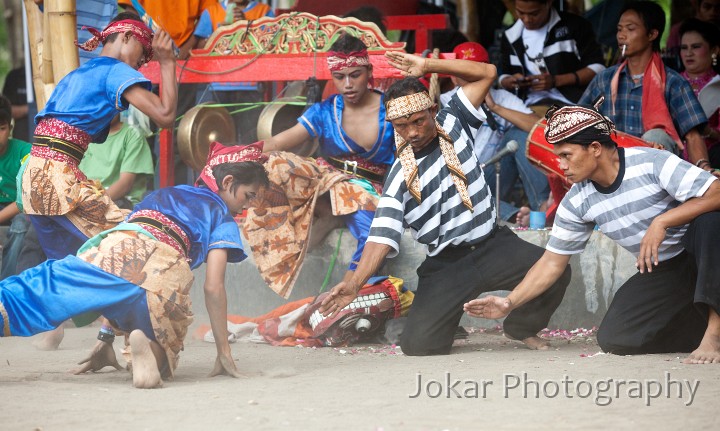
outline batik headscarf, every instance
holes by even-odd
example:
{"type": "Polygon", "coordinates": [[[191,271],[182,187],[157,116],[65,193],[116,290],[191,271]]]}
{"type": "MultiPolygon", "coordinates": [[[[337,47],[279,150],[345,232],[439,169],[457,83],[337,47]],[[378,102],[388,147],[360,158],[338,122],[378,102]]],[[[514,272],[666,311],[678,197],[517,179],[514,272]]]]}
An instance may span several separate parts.
{"type": "Polygon", "coordinates": [[[327,59],[326,59],[329,70],[332,72],[352,67],[370,66],[370,62],[367,49],[362,49],[364,50],[347,53],[332,51],[328,51],[327,59]]]}
{"type": "Polygon", "coordinates": [[[101,32],[96,29],[84,26],[83,28],[89,31],[94,36],[81,44],[75,41],[76,46],[86,51],[94,51],[101,43],[104,44],[110,34],[131,32],[141,44],[143,47],[145,55],[143,59],[143,64],[151,60],[153,56],[152,39],[153,41],[153,32],[143,22],[131,19],[127,19],[110,23],[105,29],[101,32]]]}
{"type": "Polygon", "coordinates": [[[596,141],[602,143],[610,143],[615,144],[611,137],[615,130],[615,125],[610,119],[601,114],[598,110],[605,98],[601,96],[592,107],[577,106],[551,107],[546,113],[547,126],[545,132],[545,137],[548,143],[553,144],[568,142],[583,145],[588,145],[596,141]]]}
{"type": "MultiPolygon", "coordinates": [[[[438,135],[441,152],[464,206],[473,212],[473,206],[467,188],[467,179],[464,173],[460,162],[454,148],[453,141],[436,121],[435,125],[438,135]]],[[[401,137],[396,130],[395,135],[395,140],[397,151],[397,157],[401,162],[404,178],[410,193],[419,204],[421,201],[421,189],[419,179],[418,168],[414,153],[410,144],[401,137]]],[[[390,121],[409,116],[415,113],[430,109],[434,104],[428,93],[424,91],[396,98],[389,101],[387,105],[386,119],[390,121]]]]}
{"type": "Polygon", "coordinates": [[[267,155],[263,153],[263,146],[264,142],[260,141],[250,145],[238,146],[226,146],[218,142],[211,142],[206,164],[202,170],[198,179],[195,184],[198,185],[201,179],[210,189],[216,193],[219,191],[216,179],[213,174],[212,170],[215,166],[226,163],[238,163],[248,161],[263,163],[269,159],[267,155]]]}

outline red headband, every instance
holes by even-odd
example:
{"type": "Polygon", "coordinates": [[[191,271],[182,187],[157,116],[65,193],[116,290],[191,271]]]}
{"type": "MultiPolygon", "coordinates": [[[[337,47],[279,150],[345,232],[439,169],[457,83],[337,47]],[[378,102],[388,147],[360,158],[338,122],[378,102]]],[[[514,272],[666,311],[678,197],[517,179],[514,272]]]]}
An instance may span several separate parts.
{"type": "Polygon", "coordinates": [[[332,72],[351,67],[368,66],[370,65],[367,49],[362,49],[364,50],[349,53],[345,53],[332,51],[328,51],[327,62],[329,70],[332,72]]]}
{"type": "Polygon", "coordinates": [[[215,166],[226,163],[238,163],[248,161],[263,163],[269,158],[263,151],[264,141],[260,141],[253,144],[242,146],[227,146],[215,141],[210,144],[207,162],[205,166],[202,170],[196,184],[196,186],[201,178],[208,187],[216,193],[218,192],[218,188],[217,183],[212,171],[215,166]]]}
{"type": "Polygon", "coordinates": [[[80,45],[76,40],[75,44],[80,48],[86,51],[93,51],[102,43],[104,44],[108,36],[117,33],[123,33],[130,31],[142,45],[144,49],[145,55],[142,63],[146,63],[152,59],[153,55],[152,41],[153,39],[153,32],[143,22],[135,20],[122,20],[111,23],[101,32],[93,28],[87,27],[82,27],[91,33],[94,36],[80,45]]]}

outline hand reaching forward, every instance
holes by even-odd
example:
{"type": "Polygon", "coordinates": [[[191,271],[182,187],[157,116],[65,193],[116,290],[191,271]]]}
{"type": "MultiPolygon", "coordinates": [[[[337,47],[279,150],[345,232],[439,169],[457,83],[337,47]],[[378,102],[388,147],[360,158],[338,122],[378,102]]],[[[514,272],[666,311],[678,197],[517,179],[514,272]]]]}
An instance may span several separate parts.
{"type": "Polygon", "coordinates": [[[415,55],[401,52],[393,52],[386,52],[385,54],[388,64],[401,71],[403,76],[409,76],[420,77],[425,74],[426,59],[415,55]]]}
{"type": "Polygon", "coordinates": [[[226,375],[235,378],[243,377],[243,375],[238,371],[236,367],[233,359],[230,354],[224,354],[218,353],[213,370],[210,372],[209,377],[214,377],[220,375],[226,375]]]}
{"type": "Polygon", "coordinates": [[[82,367],[72,370],[71,372],[76,375],[85,373],[89,371],[96,372],[107,366],[111,366],[118,370],[122,370],[122,368],[117,361],[115,352],[111,344],[101,341],[97,341],[97,342],[91,351],[89,356],[77,363],[78,365],[82,365],[82,367]]]}
{"type": "Polygon", "coordinates": [[[334,317],[337,313],[354,300],[357,296],[357,290],[352,287],[349,283],[343,281],[339,283],[334,287],[331,290],[329,294],[323,301],[318,311],[325,317],[330,316],[334,317]]]}
{"type": "Polygon", "coordinates": [[[511,299],[494,296],[488,296],[482,298],[471,300],[463,306],[464,311],[468,313],[471,317],[490,319],[499,319],[508,315],[512,309],[512,304],[511,299]]]}

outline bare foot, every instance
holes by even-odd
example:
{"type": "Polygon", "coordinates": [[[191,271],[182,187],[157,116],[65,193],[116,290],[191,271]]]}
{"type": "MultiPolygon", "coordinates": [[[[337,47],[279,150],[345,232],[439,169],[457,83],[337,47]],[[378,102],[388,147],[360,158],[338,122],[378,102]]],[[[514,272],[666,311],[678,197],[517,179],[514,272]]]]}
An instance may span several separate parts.
{"type": "Polygon", "coordinates": [[[64,337],[64,328],[62,324],[53,330],[45,332],[39,335],[37,339],[32,343],[37,349],[47,351],[57,350],[62,341],[64,337]]]}
{"type": "Polygon", "coordinates": [[[521,340],[529,349],[534,350],[547,350],[550,348],[550,344],[548,341],[536,336],[532,336],[521,340]]]}
{"type": "Polygon", "coordinates": [[[530,212],[530,208],[523,205],[518,211],[515,218],[515,222],[518,227],[529,227],[530,212]]]}
{"type": "Polygon", "coordinates": [[[129,337],[129,342],[131,347],[133,368],[132,367],[133,383],[133,387],[149,389],[162,386],[162,381],[155,356],[152,351],[149,340],[141,330],[133,330],[129,337]]]}
{"type": "Polygon", "coordinates": [[[697,349],[692,352],[688,357],[683,360],[683,363],[688,364],[703,364],[720,363],[720,336],[711,335],[706,333],[697,349]]]}

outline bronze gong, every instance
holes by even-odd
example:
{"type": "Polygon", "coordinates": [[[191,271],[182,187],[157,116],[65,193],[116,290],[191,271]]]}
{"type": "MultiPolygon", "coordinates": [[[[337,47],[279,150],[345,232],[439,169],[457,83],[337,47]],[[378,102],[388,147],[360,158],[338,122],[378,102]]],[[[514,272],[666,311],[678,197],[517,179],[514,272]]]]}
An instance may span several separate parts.
{"type": "MultiPolygon", "coordinates": [[[[275,103],[267,105],[262,111],[258,119],[257,132],[258,140],[265,140],[296,125],[298,117],[300,117],[306,108],[304,105],[298,105],[288,104],[288,102],[298,102],[294,96],[301,96],[305,91],[304,81],[297,81],[289,84],[287,89],[284,93],[286,97],[280,98],[274,101],[275,103]]],[[[293,152],[302,156],[312,156],[317,150],[319,145],[317,139],[310,138],[298,146],[292,149],[293,152]]]]}
{"type": "Polygon", "coordinates": [[[216,141],[226,145],[236,144],[236,131],[234,123],[228,111],[222,107],[211,107],[201,104],[188,110],[179,123],[177,137],[179,154],[184,163],[196,171],[201,171],[206,162],[210,143],[216,141]]]}

